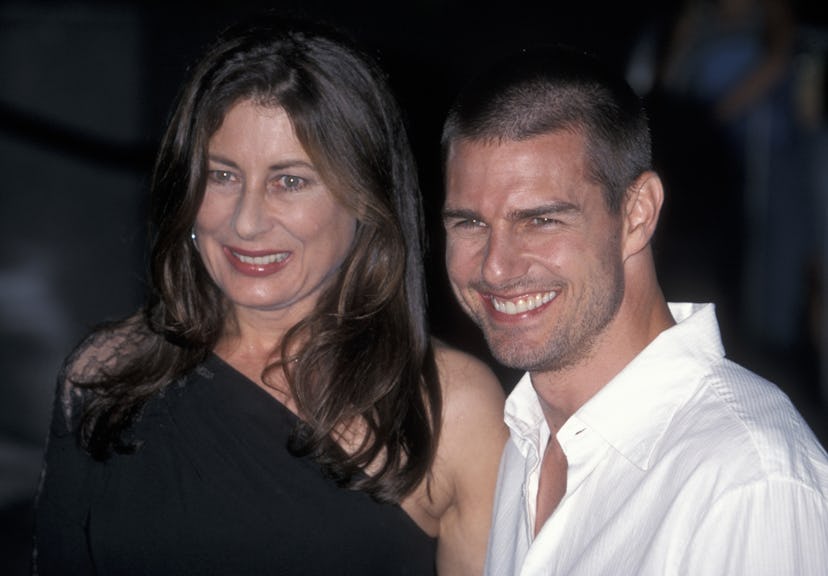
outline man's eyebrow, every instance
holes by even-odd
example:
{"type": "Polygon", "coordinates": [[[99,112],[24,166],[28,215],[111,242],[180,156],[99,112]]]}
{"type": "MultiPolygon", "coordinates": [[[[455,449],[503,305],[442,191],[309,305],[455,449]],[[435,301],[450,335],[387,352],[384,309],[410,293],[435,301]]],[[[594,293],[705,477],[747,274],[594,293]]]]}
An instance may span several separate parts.
{"type": "Polygon", "coordinates": [[[456,219],[473,220],[480,219],[480,215],[473,211],[472,210],[464,209],[444,208],[442,211],[442,219],[456,219]]]}
{"type": "MultiPolygon", "coordinates": [[[[568,202],[555,202],[530,208],[512,210],[507,215],[507,220],[516,221],[558,214],[571,213],[575,213],[581,210],[576,204],[568,202]]],[[[447,207],[442,210],[442,219],[479,220],[483,218],[475,211],[468,209],[447,207]]]]}
{"type": "Polygon", "coordinates": [[[567,213],[575,213],[580,211],[580,208],[575,204],[568,202],[554,202],[552,203],[530,208],[514,210],[508,213],[507,218],[512,221],[523,220],[551,215],[555,215],[567,213]]]}

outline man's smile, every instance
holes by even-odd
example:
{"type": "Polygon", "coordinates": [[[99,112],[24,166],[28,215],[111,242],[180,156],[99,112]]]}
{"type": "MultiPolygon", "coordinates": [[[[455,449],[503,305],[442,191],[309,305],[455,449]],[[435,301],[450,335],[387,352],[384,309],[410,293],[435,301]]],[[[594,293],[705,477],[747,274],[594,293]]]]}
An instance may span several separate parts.
{"type": "Polygon", "coordinates": [[[495,310],[503,314],[512,315],[522,314],[536,309],[551,301],[557,296],[557,292],[551,291],[534,293],[532,294],[522,295],[516,298],[512,298],[508,299],[491,295],[489,297],[491,303],[495,310]]]}

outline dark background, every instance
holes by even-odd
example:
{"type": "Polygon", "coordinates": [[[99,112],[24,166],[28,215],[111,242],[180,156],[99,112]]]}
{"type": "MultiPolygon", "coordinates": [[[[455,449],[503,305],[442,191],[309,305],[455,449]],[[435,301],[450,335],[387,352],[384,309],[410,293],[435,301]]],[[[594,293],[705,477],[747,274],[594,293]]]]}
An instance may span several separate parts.
{"type": "MultiPolygon", "coordinates": [[[[132,1],[0,2],[0,350],[0,574],[27,573],[32,506],[58,366],[77,339],[98,322],[127,315],[142,302],[145,264],[144,212],[151,160],[174,97],[188,66],[220,28],[247,13],[276,4],[245,0],[174,4],[132,1]]],[[[432,246],[428,262],[432,324],[438,335],[491,361],[477,332],[460,314],[447,287],[441,256],[439,134],[442,118],[454,93],[474,71],[501,52],[537,41],[571,43],[596,53],[625,73],[647,101],[653,124],[657,163],[667,185],[667,202],[656,242],[662,281],[669,300],[716,301],[729,355],[785,388],[825,444],[828,385],[825,377],[824,298],[826,182],[825,59],[828,43],[826,3],[815,0],[795,2],[797,48],[791,64],[793,83],[816,95],[817,113],[800,122],[796,142],[787,149],[797,166],[773,189],[785,192],[765,207],[772,223],[758,235],[746,233],[745,195],[732,178],[733,159],[714,123],[694,106],[668,98],[652,88],[652,72],[679,4],[639,0],[624,2],[503,2],[496,4],[456,0],[407,3],[314,1],[288,3],[344,25],[381,61],[408,117],[412,144],[419,160],[432,246]],[[751,280],[745,273],[750,253],[782,251],[789,269],[773,269],[769,277],[780,283],[751,280]],[[788,321],[785,331],[764,316],[773,311],[788,321]],[[745,294],[758,286],[765,290],[752,305],[745,294]]],[[[508,389],[517,375],[492,363],[508,389]]]]}

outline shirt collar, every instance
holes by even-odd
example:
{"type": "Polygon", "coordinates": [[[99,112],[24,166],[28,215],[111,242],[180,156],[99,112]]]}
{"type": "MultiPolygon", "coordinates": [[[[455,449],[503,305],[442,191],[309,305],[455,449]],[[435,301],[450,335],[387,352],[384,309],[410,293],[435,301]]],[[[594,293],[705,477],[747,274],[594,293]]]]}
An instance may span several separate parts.
{"type": "MultiPolygon", "coordinates": [[[[713,304],[670,304],[669,308],[677,324],[660,334],[617,375],[579,409],[561,429],[558,436],[562,446],[567,443],[562,434],[576,433],[586,426],[599,435],[625,457],[642,469],[648,469],[654,449],[676,411],[699,386],[701,373],[715,360],[724,356],[713,304]]],[[[511,428],[513,441],[525,456],[532,445],[536,451],[540,444],[540,437],[549,432],[528,372],[523,376],[507,399],[504,422],[511,428]]]]}
{"type": "Polygon", "coordinates": [[[670,310],[677,323],[660,334],[614,378],[576,412],[578,419],[600,435],[621,454],[642,469],[648,469],[656,446],[676,412],[700,386],[703,372],[707,370],[712,362],[724,356],[713,304],[670,304],[670,310]]]}
{"type": "Polygon", "coordinates": [[[541,444],[541,435],[548,434],[548,429],[539,400],[532,384],[530,375],[527,371],[515,386],[506,401],[504,413],[504,421],[510,429],[512,439],[524,457],[528,457],[531,450],[538,452],[541,444]]]}

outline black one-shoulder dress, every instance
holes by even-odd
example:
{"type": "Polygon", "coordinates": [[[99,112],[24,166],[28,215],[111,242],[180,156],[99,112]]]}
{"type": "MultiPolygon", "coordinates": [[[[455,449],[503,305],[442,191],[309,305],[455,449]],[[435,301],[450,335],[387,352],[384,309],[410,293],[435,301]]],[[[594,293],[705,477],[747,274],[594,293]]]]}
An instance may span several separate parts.
{"type": "Polygon", "coordinates": [[[399,506],[379,503],[362,492],[343,489],[323,475],[315,462],[289,454],[286,445],[297,416],[214,354],[187,378],[166,388],[164,393],[148,402],[130,434],[141,443],[134,454],[115,455],[105,462],[94,461],[78,447],[75,433],[67,418],[65,390],[58,391],[38,498],[34,552],[35,573],[46,575],[242,575],[434,575],[436,544],[399,506]]]}

